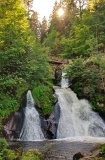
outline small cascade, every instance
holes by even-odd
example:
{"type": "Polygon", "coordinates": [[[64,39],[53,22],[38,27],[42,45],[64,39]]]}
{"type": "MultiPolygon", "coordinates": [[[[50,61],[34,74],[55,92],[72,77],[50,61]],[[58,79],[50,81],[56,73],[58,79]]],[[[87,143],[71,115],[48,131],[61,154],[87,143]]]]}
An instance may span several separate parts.
{"type": "Polygon", "coordinates": [[[41,127],[39,115],[36,109],[35,108],[35,103],[30,90],[29,92],[28,90],[27,95],[27,102],[26,107],[24,111],[25,117],[22,130],[21,131],[20,136],[20,140],[25,141],[29,141],[40,140],[44,139],[44,136],[42,132],[41,127]]]}
{"type": "Polygon", "coordinates": [[[76,95],[71,89],[67,88],[68,84],[68,80],[63,77],[61,85],[62,84],[61,88],[56,88],[55,90],[56,94],[58,97],[58,101],[60,108],[61,111],[59,112],[61,113],[59,121],[57,133],[57,137],[58,139],[70,137],[76,137],[80,136],[89,137],[87,136],[96,137],[105,137],[105,124],[101,118],[96,112],[92,111],[91,107],[88,101],[86,100],[79,100],[76,95]]]}
{"type": "Polygon", "coordinates": [[[68,78],[65,77],[66,75],[67,74],[63,72],[62,74],[61,87],[62,88],[68,88],[69,86],[69,82],[68,78]]]}

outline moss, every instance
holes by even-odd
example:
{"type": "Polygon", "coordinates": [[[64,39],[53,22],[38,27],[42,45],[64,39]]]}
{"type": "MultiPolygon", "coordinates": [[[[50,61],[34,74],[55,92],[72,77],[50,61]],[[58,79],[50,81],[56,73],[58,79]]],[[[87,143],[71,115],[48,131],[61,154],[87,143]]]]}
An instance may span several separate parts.
{"type": "Polygon", "coordinates": [[[24,160],[41,160],[42,158],[42,157],[41,153],[37,150],[30,150],[28,151],[23,153],[21,158],[19,159],[24,160]]]}

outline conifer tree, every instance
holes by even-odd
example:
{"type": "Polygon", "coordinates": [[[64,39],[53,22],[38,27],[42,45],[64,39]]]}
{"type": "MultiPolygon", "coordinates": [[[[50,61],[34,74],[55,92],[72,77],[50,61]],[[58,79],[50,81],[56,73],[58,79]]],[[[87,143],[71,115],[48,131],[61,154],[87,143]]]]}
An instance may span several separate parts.
{"type": "Polygon", "coordinates": [[[47,29],[48,29],[47,25],[47,21],[45,15],[42,20],[41,31],[41,41],[42,43],[47,34],[47,29]]]}
{"type": "Polygon", "coordinates": [[[41,33],[41,25],[38,19],[38,13],[34,11],[30,11],[32,12],[32,14],[30,18],[30,22],[31,28],[34,34],[35,34],[35,38],[39,41],[40,41],[41,33]]]}

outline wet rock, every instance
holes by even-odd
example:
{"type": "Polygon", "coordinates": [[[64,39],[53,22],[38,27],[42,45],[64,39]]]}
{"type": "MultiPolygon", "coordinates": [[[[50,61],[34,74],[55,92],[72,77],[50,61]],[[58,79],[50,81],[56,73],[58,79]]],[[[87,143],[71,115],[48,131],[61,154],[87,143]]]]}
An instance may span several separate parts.
{"type": "Polygon", "coordinates": [[[40,116],[41,122],[41,128],[45,138],[48,138],[49,136],[47,132],[47,120],[40,116]]]}
{"type": "Polygon", "coordinates": [[[101,150],[101,145],[99,144],[97,145],[91,149],[89,153],[84,156],[81,160],[88,160],[95,159],[100,160],[101,158],[100,152],[101,150]]]}
{"type": "Polygon", "coordinates": [[[24,111],[23,110],[25,109],[21,109],[15,112],[10,114],[10,115],[5,121],[4,130],[4,134],[7,139],[10,140],[18,139],[23,125],[24,119],[24,111]]]}
{"type": "Polygon", "coordinates": [[[60,107],[58,103],[55,105],[55,107],[52,113],[48,119],[47,120],[47,132],[49,136],[50,139],[55,139],[56,137],[58,125],[59,120],[60,116],[60,107]]]}
{"type": "Polygon", "coordinates": [[[57,95],[54,94],[54,104],[55,106],[58,101],[58,99],[57,95]]]}
{"type": "Polygon", "coordinates": [[[84,157],[84,155],[80,152],[76,153],[73,157],[73,160],[81,160],[79,159],[84,157]]]}
{"type": "Polygon", "coordinates": [[[55,71],[55,84],[59,86],[61,85],[62,72],[61,68],[57,68],[55,71]]]}

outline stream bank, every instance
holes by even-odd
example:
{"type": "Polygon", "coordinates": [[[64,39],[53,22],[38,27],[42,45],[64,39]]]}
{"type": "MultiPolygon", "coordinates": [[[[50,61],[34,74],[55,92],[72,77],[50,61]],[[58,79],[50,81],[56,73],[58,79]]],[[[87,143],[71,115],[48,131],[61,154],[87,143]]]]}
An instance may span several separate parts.
{"type": "Polygon", "coordinates": [[[41,152],[42,152],[44,156],[44,160],[73,160],[74,155],[80,152],[81,154],[86,155],[91,155],[92,153],[93,148],[96,148],[98,144],[99,145],[105,143],[105,139],[96,139],[98,138],[90,139],[92,138],[88,139],[84,138],[86,139],[82,140],[84,139],[80,140],[79,138],[77,142],[75,139],[71,139],[59,140],[54,140],[48,141],[50,140],[40,141],[25,142],[20,141],[14,142],[9,142],[10,147],[12,148],[16,148],[21,147],[26,151],[30,149],[37,149],[41,152]]]}

